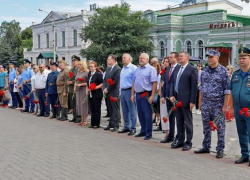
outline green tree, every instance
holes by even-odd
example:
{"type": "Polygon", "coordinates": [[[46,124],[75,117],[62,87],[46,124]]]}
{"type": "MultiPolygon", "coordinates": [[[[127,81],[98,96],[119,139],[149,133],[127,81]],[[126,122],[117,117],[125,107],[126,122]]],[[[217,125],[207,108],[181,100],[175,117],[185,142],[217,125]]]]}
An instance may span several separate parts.
{"type": "Polygon", "coordinates": [[[244,2],[249,3],[250,1],[250,0],[241,0],[244,2]]]}
{"type": "Polygon", "coordinates": [[[147,20],[142,18],[142,12],[132,12],[130,9],[130,5],[125,2],[122,2],[121,5],[115,5],[110,7],[100,8],[96,9],[97,13],[89,18],[89,22],[87,26],[82,29],[80,36],[85,42],[89,41],[92,44],[86,49],[82,49],[80,54],[88,59],[96,60],[100,64],[106,66],[106,60],[108,55],[112,53],[117,55],[118,59],[118,63],[121,64],[122,56],[123,53],[129,53],[134,59],[138,59],[140,53],[145,52],[152,53],[153,49],[153,44],[148,40],[150,39],[148,30],[154,26],[147,20]]]}
{"type": "Polygon", "coordinates": [[[32,34],[32,30],[31,28],[27,28],[23,30],[20,35],[21,39],[21,44],[18,50],[18,54],[20,55],[19,59],[18,64],[22,64],[23,62],[23,53],[24,47],[25,49],[26,47],[29,52],[32,48],[33,44],[32,34]]]}

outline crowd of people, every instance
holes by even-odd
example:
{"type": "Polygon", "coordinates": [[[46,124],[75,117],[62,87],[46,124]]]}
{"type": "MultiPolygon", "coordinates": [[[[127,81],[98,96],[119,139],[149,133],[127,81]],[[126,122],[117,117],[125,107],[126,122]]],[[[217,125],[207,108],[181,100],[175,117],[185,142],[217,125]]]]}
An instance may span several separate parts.
{"type": "MultiPolygon", "coordinates": [[[[107,112],[106,117],[110,117],[108,126],[103,129],[110,132],[126,133],[130,136],[141,137],[149,141],[152,137],[152,131],[164,131],[164,136],[161,143],[171,143],[172,149],[182,148],[183,152],[192,149],[193,129],[193,113],[201,114],[203,125],[204,140],[202,144],[203,148],[195,151],[196,154],[210,153],[211,143],[211,133],[217,130],[218,138],[216,158],[222,158],[225,145],[225,122],[235,118],[240,142],[242,156],[234,163],[238,164],[249,161],[250,121],[248,109],[250,102],[248,96],[250,92],[250,50],[246,48],[239,48],[239,61],[240,69],[234,72],[232,66],[225,67],[219,64],[220,51],[210,50],[206,53],[208,66],[204,67],[203,63],[198,63],[196,67],[189,63],[189,53],[184,51],[179,53],[173,52],[160,63],[156,58],[150,59],[148,54],[142,53],[139,58],[139,66],[134,65],[130,54],[125,53],[122,57],[123,68],[118,67],[117,55],[111,54],[107,57],[107,68],[105,72],[95,61],[85,61],[74,55],[72,59],[72,68],[68,67],[65,60],[59,61],[59,65],[54,62],[47,66],[43,64],[31,66],[29,59],[24,59],[24,64],[16,68],[14,62],[9,62],[9,72],[4,71],[4,66],[0,66],[0,87],[3,92],[10,91],[12,104],[10,108],[17,109],[24,113],[31,113],[40,116],[55,118],[63,122],[68,120],[68,114],[72,113],[74,118],[68,121],[78,123],[83,126],[88,126],[87,116],[91,115],[91,121],[89,128],[100,128],[102,99],[106,100],[107,112]],[[141,127],[140,132],[136,133],[137,123],[138,117],[141,127]],[[122,118],[124,122],[124,128],[119,131],[119,124],[122,118]],[[153,130],[153,122],[158,127],[153,130]]],[[[2,106],[7,108],[9,103],[2,92],[2,106]]]]}

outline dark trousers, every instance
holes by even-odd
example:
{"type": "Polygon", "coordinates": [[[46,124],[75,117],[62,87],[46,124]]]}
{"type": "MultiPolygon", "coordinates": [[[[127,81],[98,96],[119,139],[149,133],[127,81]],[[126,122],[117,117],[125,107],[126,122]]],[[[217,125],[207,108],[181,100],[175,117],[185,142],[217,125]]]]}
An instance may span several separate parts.
{"type": "Polygon", "coordinates": [[[45,89],[37,89],[37,96],[39,100],[40,112],[41,115],[48,114],[50,114],[50,109],[49,102],[48,102],[46,97],[45,96],[45,89]],[[49,103],[48,104],[46,107],[45,102],[49,103]]]}
{"type": "Polygon", "coordinates": [[[98,126],[98,127],[100,126],[101,110],[101,104],[102,98],[95,99],[91,98],[89,98],[89,105],[91,113],[91,126],[98,126]]]}
{"type": "MultiPolygon", "coordinates": [[[[30,111],[34,111],[35,104],[33,103],[34,97],[33,93],[32,92],[29,96],[31,97],[29,99],[28,97],[25,101],[25,111],[29,111],[29,107],[31,106],[30,111]]],[[[31,90],[31,85],[29,84],[24,84],[23,87],[23,96],[25,96],[29,94],[31,90]]]]}
{"type": "MultiPolygon", "coordinates": [[[[139,93],[136,93],[136,102],[138,113],[139,120],[141,125],[141,129],[140,133],[143,134],[145,134],[147,136],[152,136],[152,130],[153,126],[152,113],[151,105],[149,103],[147,98],[145,97],[141,98],[139,93]]],[[[152,95],[150,91],[148,96],[152,95]]]]}
{"type": "MultiPolygon", "coordinates": [[[[73,106],[74,106],[73,103],[74,105],[72,98],[72,97],[74,93],[68,93],[68,109],[74,109],[73,106]]],[[[74,96],[75,96],[75,95],[74,94],[74,96]]]]}
{"type": "Polygon", "coordinates": [[[196,110],[200,109],[199,108],[199,90],[198,90],[196,98],[196,110]]]}
{"type": "MultiPolygon", "coordinates": [[[[169,133],[168,137],[172,139],[174,139],[175,135],[175,114],[173,111],[169,117],[169,133]]],[[[173,105],[170,100],[166,99],[167,111],[169,112],[173,106],[173,105]]]]}
{"type": "Polygon", "coordinates": [[[20,97],[18,92],[15,92],[15,94],[17,98],[19,108],[22,108],[23,107],[23,103],[20,97]]]}
{"type": "Polygon", "coordinates": [[[177,125],[178,143],[179,144],[183,144],[185,140],[185,144],[190,145],[192,144],[193,132],[193,124],[192,111],[190,111],[190,107],[181,107],[179,108],[178,108],[176,113],[177,125]],[[186,142],[185,139],[185,131],[186,133],[186,142]]]}
{"type": "Polygon", "coordinates": [[[120,117],[119,101],[119,100],[116,102],[110,101],[110,97],[112,96],[108,95],[107,96],[107,103],[109,104],[107,104],[110,110],[110,117],[109,126],[111,127],[115,127],[119,128],[119,124],[121,116],[120,117]]]}
{"type": "MultiPolygon", "coordinates": [[[[57,106],[61,105],[59,103],[58,94],[48,94],[48,102],[50,106],[51,104],[52,109],[57,109],[53,106],[55,105],[59,105],[57,106]]],[[[58,108],[60,108],[59,106],[58,108]]]]}
{"type": "Polygon", "coordinates": [[[81,118],[81,116],[79,115],[77,115],[76,106],[76,94],[74,93],[69,93],[68,100],[68,101],[72,101],[71,102],[70,106],[72,106],[68,109],[72,108],[70,109],[73,109],[73,119],[81,118]]]}
{"type": "Polygon", "coordinates": [[[107,115],[110,116],[110,110],[108,106],[107,97],[105,98],[105,102],[107,109],[107,115]]]}
{"type": "Polygon", "coordinates": [[[17,98],[15,93],[13,92],[14,88],[14,84],[12,84],[14,83],[10,84],[10,91],[12,99],[12,105],[13,107],[17,107],[17,98]]]}

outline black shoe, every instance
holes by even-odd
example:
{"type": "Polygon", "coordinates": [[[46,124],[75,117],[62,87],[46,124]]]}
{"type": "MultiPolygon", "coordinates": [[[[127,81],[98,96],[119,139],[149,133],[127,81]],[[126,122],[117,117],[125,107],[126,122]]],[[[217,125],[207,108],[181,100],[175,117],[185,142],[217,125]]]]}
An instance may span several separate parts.
{"type": "Polygon", "coordinates": [[[216,158],[223,158],[223,151],[218,151],[216,155],[216,158]]]}
{"type": "Polygon", "coordinates": [[[45,115],[44,114],[37,114],[37,117],[41,117],[45,115]]]}
{"type": "Polygon", "coordinates": [[[110,117],[108,114],[104,116],[103,117],[103,118],[107,118],[110,117]]]}
{"type": "Polygon", "coordinates": [[[75,122],[76,120],[76,118],[71,119],[73,120],[69,120],[69,122],[75,122]]]}
{"type": "Polygon", "coordinates": [[[116,128],[115,126],[112,131],[111,129],[111,132],[117,132],[118,130],[117,126],[116,128]]]}
{"type": "Polygon", "coordinates": [[[49,114],[45,114],[44,117],[49,117],[49,114]]]}
{"type": "Polygon", "coordinates": [[[234,164],[241,164],[245,162],[249,162],[249,158],[246,158],[242,157],[240,158],[234,162],[236,163],[234,164]]]}
{"type": "Polygon", "coordinates": [[[166,130],[161,131],[164,133],[162,134],[166,134],[166,130]]]}
{"type": "Polygon", "coordinates": [[[65,117],[63,117],[59,120],[62,121],[66,121],[69,120],[65,117]]]}
{"type": "Polygon", "coordinates": [[[153,137],[151,136],[147,136],[143,139],[145,140],[149,140],[153,137]]]}
{"type": "Polygon", "coordinates": [[[117,132],[120,133],[126,133],[131,131],[128,129],[123,129],[117,132]]]}
{"type": "Polygon", "coordinates": [[[111,127],[109,125],[105,128],[103,129],[105,130],[110,130],[111,127]]]}
{"type": "Polygon", "coordinates": [[[166,137],[168,138],[164,138],[166,139],[160,141],[160,143],[168,143],[173,142],[173,139],[166,137]]]}
{"type": "Polygon", "coordinates": [[[52,116],[51,115],[49,119],[52,119],[57,117],[53,115],[52,116]]]}
{"type": "Polygon", "coordinates": [[[145,134],[140,133],[136,135],[134,136],[136,137],[143,137],[147,135],[145,134]]]}
{"type": "Polygon", "coordinates": [[[192,148],[192,144],[185,144],[182,150],[183,151],[187,151],[191,149],[192,148]]]}
{"type": "Polygon", "coordinates": [[[128,134],[128,136],[131,136],[136,134],[136,131],[135,130],[131,130],[128,134]]]}
{"type": "Polygon", "coordinates": [[[178,145],[178,141],[175,137],[175,140],[172,142],[171,147],[176,145],[177,143],[178,145]]]}
{"type": "Polygon", "coordinates": [[[18,107],[16,106],[13,106],[9,108],[13,109],[16,109],[18,107]]]}
{"type": "Polygon", "coordinates": [[[93,129],[97,129],[101,127],[99,126],[94,126],[93,129]]]}
{"type": "Polygon", "coordinates": [[[34,113],[34,110],[27,112],[30,113],[32,113],[30,114],[34,113]]]}
{"type": "Polygon", "coordinates": [[[27,110],[20,110],[20,112],[24,113],[25,112],[30,112],[27,110]]]}
{"type": "Polygon", "coordinates": [[[172,146],[171,147],[171,148],[176,149],[184,146],[182,145],[184,144],[177,144],[179,143],[176,144],[172,146]]]}
{"type": "Polygon", "coordinates": [[[210,153],[210,149],[209,149],[201,148],[203,149],[195,150],[194,153],[199,154],[210,153]]]}
{"type": "Polygon", "coordinates": [[[161,131],[163,130],[159,127],[157,127],[157,128],[152,131],[161,131]]]}

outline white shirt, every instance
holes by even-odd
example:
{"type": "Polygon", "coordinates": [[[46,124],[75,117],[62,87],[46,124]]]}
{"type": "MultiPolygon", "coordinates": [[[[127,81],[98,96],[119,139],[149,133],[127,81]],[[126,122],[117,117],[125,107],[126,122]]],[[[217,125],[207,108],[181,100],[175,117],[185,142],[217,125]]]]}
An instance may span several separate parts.
{"type": "Polygon", "coordinates": [[[172,73],[177,65],[177,62],[176,64],[171,66],[170,68],[172,68],[172,73]]]}
{"type": "Polygon", "coordinates": [[[35,89],[45,89],[46,85],[47,75],[48,77],[49,71],[45,69],[41,74],[40,71],[35,75],[35,89]]]}
{"type": "Polygon", "coordinates": [[[14,85],[13,92],[18,92],[17,85],[18,87],[18,79],[16,77],[14,80],[14,85]]]}
{"type": "Polygon", "coordinates": [[[183,66],[181,66],[178,72],[177,77],[178,77],[181,70],[182,69],[182,73],[183,73],[185,69],[188,64],[188,63],[183,66]],[[181,67],[182,67],[183,68],[181,68],[181,67]]]}
{"type": "Polygon", "coordinates": [[[36,90],[35,89],[35,74],[33,74],[33,76],[31,78],[31,83],[32,91],[36,90]]]}
{"type": "MultiPolygon", "coordinates": [[[[94,74],[96,73],[96,69],[92,74],[91,72],[91,75],[89,79],[89,86],[90,84],[90,83],[94,74]]],[[[90,98],[92,98],[92,94],[90,90],[90,98]]]]}

